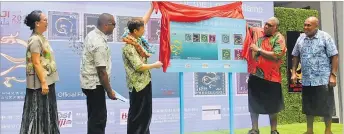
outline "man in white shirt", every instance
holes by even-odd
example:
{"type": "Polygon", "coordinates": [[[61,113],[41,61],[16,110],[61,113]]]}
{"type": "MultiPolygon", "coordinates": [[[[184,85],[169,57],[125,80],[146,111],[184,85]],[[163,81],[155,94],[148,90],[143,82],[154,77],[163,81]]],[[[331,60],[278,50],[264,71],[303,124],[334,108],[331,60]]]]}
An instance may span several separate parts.
{"type": "Polygon", "coordinates": [[[105,130],[107,118],[107,113],[105,95],[105,91],[110,99],[116,100],[115,93],[112,89],[110,84],[111,68],[111,52],[109,47],[107,43],[107,36],[112,34],[116,24],[112,15],[107,13],[102,13],[98,19],[97,26],[94,30],[87,34],[84,42],[84,46],[80,68],[80,74],[81,86],[83,93],[87,96],[88,126],[87,130],[87,134],[105,134],[105,130]]]}

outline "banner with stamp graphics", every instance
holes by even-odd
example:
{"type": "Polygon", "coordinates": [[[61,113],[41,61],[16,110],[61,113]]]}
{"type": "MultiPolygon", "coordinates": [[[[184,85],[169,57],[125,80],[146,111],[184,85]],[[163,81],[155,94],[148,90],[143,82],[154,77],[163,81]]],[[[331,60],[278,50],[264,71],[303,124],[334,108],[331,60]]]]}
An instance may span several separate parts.
{"type": "MultiPolygon", "coordinates": [[[[83,41],[87,34],[96,28],[98,16],[103,12],[114,14],[115,20],[117,24],[113,34],[108,36],[108,42],[112,52],[113,65],[115,65],[112,70],[111,84],[117,86],[113,89],[117,91],[118,98],[128,99],[128,91],[125,79],[125,72],[123,66],[121,47],[123,44],[120,39],[126,28],[126,24],[130,19],[144,16],[133,16],[134,12],[128,15],[122,15],[125,10],[120,10],[114,11],[109,9],[99,8],[104,10],[94,10],[76,9],[72,11],[67,10],[70,7],[80,3],[72,3],[52,2],[56,6],[61,6],[58,8],[52,8],[48,2],[46,8],[41,9],[47,16],[49,26],[47,31],[44,33],[53,49],[55,56],[60,79],[56,84],[56,95],[58,100],[81,100],[85,99],[85,95],[81,91],[79,74],[80,60],[80,56],[83,49],[83,41]]],[[[25,96],[26,81],[25,70],[25,52],[27,48],[27,41],[32,31],[24,24],[24,20],[27,14],[31,12],[31,8],[13,8],[9,9],[5,8],[17,4],[14,2],[4,2],[0,17],[1,23],[1,30],[0,34],[1,42],[1,59],[0,98],[1,101],[22,101],[25,96]]],[[[178,97],[178,78],[177,73],[164,73],[158,70],[152,70],[152,79],[153,93],[153,98],[174,98],[178,97]]],[[[159,18],[151,18],[147,25],[146,35],[150,43],[157,45],[160,25],[159,18]]],[[[150,58],[150,62],[158,59],[158,52],[150,58]]],[[[142,13],[149,9],[148,5],[139,9],[142,13]]],[[[99,7],[107,4],[101,3],[92,3],[99,7]]],[[[131,5],[127,2],[118,3],[113,4],[131,5]]]]}
{"type": "MultiPolygon", "coordinates": [[[[19,131],[25,93],[25,52],[27,45],[27,40],[32,32],[23,24],[25,16],[34,9],[40,9],[47,15],[49,26],[45,35],[49,40],[55,53],[60,76],[60,80],[56,86],[57,103],[59,111],[59,123],[62,133],[71,134],[87,133],[87,108],[85,97],[81,91],[79,79],[80,53],[82,49],[83,38],[96,27],[97,16],[102,13],[108,13],[113,14],[117,25],[112,35],[107,39],[112,52],[113,66],[111,83],[118,94],[128,99],[128,91],[125,80],[125,73],[123,65],[121,49],[123,45],[119,38],[123,33],[127,23],[131,18],[142,17],[150,7],[150,2],[81,2],[1,2],[1,13],[0,20],[1,30],[0,34],[1,42],[1,75],[0,79],[1,123],[1,133],[10,134],[17,134],[19,131]]],[[[228,103],[228,96],[232,91],[228,90],[228,76],[226,72],[215,73],[210,72],[184,73],[185,115],[185,131],[193,133],[211,133],[228,129],[229,110],[228,103]]],[[[161,69],[153,69],[152,74],[153,111],[152,123],[150,128],[152,133],[174,134],[179,132],[180,127],[179,122],[179,84],[178,73],[174,72],[163,73],[161,69]]],[[[232,77],[233,89],[235,93],[234,99],[235,103],[234,108],[235,129],[248,128],[250,123],[247,101],[247,73],[233,73],[232,77]]],[[[129,104],[124,102],[107,100],[108,118],[106,133],[113,133],[122,134],[126,133],[126,121],[129,104]]],[[[273,2],[249,2],[245,1],[242,6],[246,21],[251,26],[261,27],[267,19],[273,15],[273,2]]],[[[223,44],[221,34],[215,36],[215,40],[225,49],[223,55],[225,60],[241,62],[240,51],[241,45],[234,45],[234,33],[229,33],[225,30],[221,30],[228,33],[230,45],[226,45],[227,40],[225,35],[223,44]]],[[[159,48],[160,33],[160,14],[153,14],[146,26],[145,36],[147,40],[155,46],[159,48]]],[[[203,7],[209,7],[227,4],[232,2],[194,1],[175,2],[192,6],[203,7]]],[[[159,59],[159,49],[149,60],[150,64],[159,59]]],[[[265,126],[269,124],[268,117],[263,116],[259,126],[265,126]]],[[[208,33],[208,43],[210,31],[202,33],[196,30],[186,32],[190,34],[199,33],[201,37],[208,33]]],[[[222,48],[217,50],[218,60],[222,58],[222,48]]],[[[240,36],[235,36],[239,40],[240,36]]]]}
{"type": "Polygon", "coordinates": [[[235,53],[239,53],[242,48],[243,43],[245,39],[246,31],[246,20],[242,19],[237,19],[216,17],[210,19],[198,22],[191,23],[175,22],[170,22],[171,50],[171,56],[170,65],[167,70],[167,72],[247,72],[247,63],[243,60],[235,55],[235,53]]]}

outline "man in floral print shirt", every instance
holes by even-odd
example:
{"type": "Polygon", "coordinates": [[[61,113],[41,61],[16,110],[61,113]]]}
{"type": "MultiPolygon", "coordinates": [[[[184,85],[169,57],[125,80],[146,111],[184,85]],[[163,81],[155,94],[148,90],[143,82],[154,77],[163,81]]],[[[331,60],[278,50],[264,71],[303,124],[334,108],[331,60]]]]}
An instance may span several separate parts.
{"type": "Polygon", "coordinates": [[[301,61],[302,83],[302,112],[306,115],[307,121],[307,130],[306,134],[313,134],[313,126],[314,116],[323,116],[326,128],[325,134],[331,134],[331,126],[334,104],[334,93],[333,89],[336,85],[336,80],[338,68],[338,51],[333,39],[329,34],[323,31],[318,29],[319,23],[317,17],[310,17],[304,21],[304,33],[300,35],[296,43],[292,52],[293,57],[292,66],[292,74],[291,79],[295,84],[296,78],[296,70],[297,66],[301,61]]]}
{"type": "Polygon", "coordinates": [[[128,22],[129,34],[124,37],[123,39],[126,43],[122,50],[124,51],[122,55],[124,63],[124,67],[126,72],[127,85],[129,89],[130,101],[130,106],[128,114],[127,129],[127,134],[150,134],[149,128],[151,120],[152,114],[152,90],[150,69],[156,68],[160,68],[163,64],[159,61],[152,64],[147,64],[147,59],[151,54],[144,48],[148,48],[147,44],[141,38],[145,32],[144,26],[147,22],[153,10],[152,6],[146,15],[141,19],[135,19],[128,22]]]}
{"type": "Polygon", "coordinates": [[[252,128],[249,132],[249,134],[259,134],[258,125],[258,120],[259,114],[268,114],[270,119],[271,130],[271,134],[280,134],[277,130],[277,115],[280,111],[284,109],[284,102],[282,94],[281,79],[281,74],[280,69],[282,61],[282,57],[285,55],[287,48],[286,50],[285,40],[282,34],[278,32],[279,19],[272,17],[265,23],[264,30],[264,36],[259,38],[256,44],[252,44],[250,47],[254,61],[256,62],[256,66],[252,71],[251,69],[248,84],[248,93],[249,111],[251,116],[252,128]]]}
{"type": "Polygon", "coordinates": [[[80,76],[81,86],[82,90],[86,96],[87,103],[88,119],[87,130],[87,134],[105,134],[105,130],[107,118],[107,110],[106,105],[105,94],[106,92],[110,99],[116,99],[115,93],[112,89],[110,84],[111,66],[111,52],[109,47],[107,43],[107,35],[111,35],[115,27],[115,23],[114,18],[111,14],[105,13],[99,16],[98,21],[97,27],[87,35],[84,42],[84,46],[80,68],[80,76]]]}

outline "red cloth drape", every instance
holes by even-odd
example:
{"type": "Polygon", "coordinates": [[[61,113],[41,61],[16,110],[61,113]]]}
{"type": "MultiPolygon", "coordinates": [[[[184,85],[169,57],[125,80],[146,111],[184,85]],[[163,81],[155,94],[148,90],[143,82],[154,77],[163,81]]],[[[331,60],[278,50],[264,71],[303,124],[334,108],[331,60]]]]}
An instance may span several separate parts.
{"type": "MultiPolygon", "coordinates": [[[[163,64],[163,70],[165,73],[169,65],[170,57],[171,50],[170,52],[170,30],[169,32],[170,25],[170,21],[181,22],[196,22],[209,19],[215,17],[226,17],[231,18],[244,19],[242,8],[242,2],[236,2],[229,4],[214,7],[206,8],[202,8],[168,2],[158,2],[156,1],[152,3],[156,13],[159,9],[162,15],[161,20],[160,43],[160,48],[159,59],[163,64]]],[[[244,45],[249,43],[246,38],[244,45]]],[[[251,34],[247,34],[246,37],[249,35],[251,34]]],[[[246,31],[248,32],[248,28],[246,31]]]]}
{"type": "Polygon", "coordinates": [[[248,73],[253,74],[256,72],[257,62],[253,59],[252,52],[249,48],[251,44],[256,44],[259,38],[264,36],[264,32],[263,28],[255,27],[249,27],[251,28],[247,28],[246,32],[246,36],[245,41],[243,45],[242,57],[246,59],[248,67],[248,73]]]}

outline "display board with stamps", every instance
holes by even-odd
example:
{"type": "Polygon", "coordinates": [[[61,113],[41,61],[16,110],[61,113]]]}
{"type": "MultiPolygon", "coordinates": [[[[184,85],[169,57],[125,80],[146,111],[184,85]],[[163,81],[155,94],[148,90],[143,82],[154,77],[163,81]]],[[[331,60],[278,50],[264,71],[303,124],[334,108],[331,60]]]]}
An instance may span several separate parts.
{"type": "Polygon", "coordinates": [[[246,21],[242,19],[220,18],[213,18],[208,20],[193,23],[171,22],[170,28],[171,40],[170,39],[171,51],[170,66],[168,67],[167,72],[246,72],[247,64],[243,59],[241,55],[242,48],[246,33],[246,21]]]}

